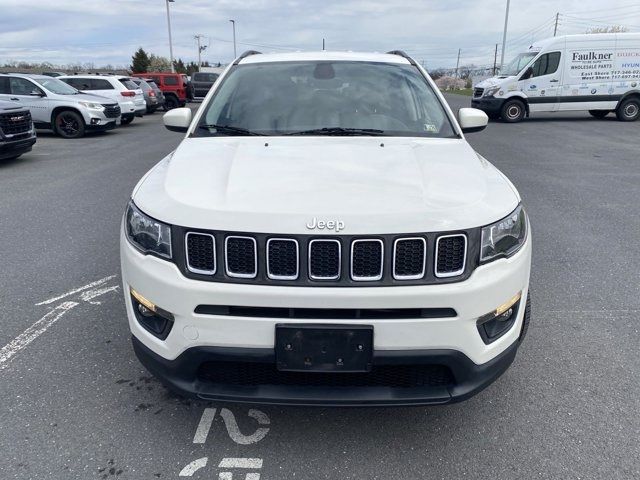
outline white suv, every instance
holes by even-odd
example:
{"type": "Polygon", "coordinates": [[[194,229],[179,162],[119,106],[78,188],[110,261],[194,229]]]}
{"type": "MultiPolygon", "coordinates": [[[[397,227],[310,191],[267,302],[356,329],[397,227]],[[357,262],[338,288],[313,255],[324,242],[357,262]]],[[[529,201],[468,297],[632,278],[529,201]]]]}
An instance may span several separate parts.
{"type": "Polygon", "coordinates": [[[131,123],[136,116],[141,117],[146,113],[146,104],[143,93],[139,86],[132,81],[129,77],[113,75],[75,75],[71,76],[60,76],[59,79],[67,83],[77,89],[83,92],[99,95],[110,98],[118,102],[122,111],[121,122],[124,125],[131,123]]]}
{"type": "Polygon", "coordinates": [[[167,385],[180,393],[209,400],[308,405],[343,405],[438,404],[466,399],[489,384],[510,366],[528,325],[531,240],[528,220],[516,189],[502,173],[469,146],[463,133],[485,129],[488,116],[474,109],[460,109],[457,120],[425,70],[402,52],[384,54],[328,53],[245,54],[227,68],[192,120],[190,109],[175,109],[164,115],[167,128],[187,133],[179,147],[147,173],[134,190],[123,219],[120,247],[125,303],[135,351],[141,362],[167,385]]]}
{"type": "Polygon", "coordinates": [[[6,101],[29,109],[36,129],[51,129],[57,134],[65,138],[78,138],[90,131],[102,131],[115,128],[121,112],[118,104],[109,98],[83,93],[56,78],[42,75],[14,74],[0,74],[0,101],[6,101]]]}

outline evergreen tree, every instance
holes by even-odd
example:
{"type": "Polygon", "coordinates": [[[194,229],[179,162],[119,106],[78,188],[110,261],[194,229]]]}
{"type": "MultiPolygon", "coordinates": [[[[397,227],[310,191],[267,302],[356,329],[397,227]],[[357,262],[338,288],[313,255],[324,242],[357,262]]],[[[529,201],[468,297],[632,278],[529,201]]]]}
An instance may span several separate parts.
{"type": "Polygon", "coordinates": [[[131,68],[132,72],[147,72],[150,65],[150,59],[148,55],[141,46],[135,53],[132,57],[132,63],[131,68]]]}
{"type": "Polygon", "coordinates": [[[185,65],[181,58],[176,59],[178,60],[174,60],[174,66],[176,73],[180,73],[183,74],[187,73],[187,70],[185,65]]]}

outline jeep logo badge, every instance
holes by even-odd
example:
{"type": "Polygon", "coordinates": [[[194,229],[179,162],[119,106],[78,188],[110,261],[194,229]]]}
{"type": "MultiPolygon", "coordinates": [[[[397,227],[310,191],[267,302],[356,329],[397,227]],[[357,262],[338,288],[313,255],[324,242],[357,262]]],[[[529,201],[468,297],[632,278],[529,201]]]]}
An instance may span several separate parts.
{"type": "Polygon", "coordinates": [[[327,220],[329,221],[318,220],[315,216],[310,222],[306,224],[307,229],[312,230],[316,229],[321,230],[334,230],[338,232],[344,229],[345,227],[344,221],[340,220],[327,220]]]}

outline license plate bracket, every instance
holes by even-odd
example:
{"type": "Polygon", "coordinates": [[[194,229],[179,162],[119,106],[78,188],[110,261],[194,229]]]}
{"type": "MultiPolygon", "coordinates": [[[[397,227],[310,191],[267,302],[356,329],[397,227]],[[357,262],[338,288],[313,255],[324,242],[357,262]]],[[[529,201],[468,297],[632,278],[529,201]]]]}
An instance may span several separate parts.
{"type": "Polygon", "coordinates": [[[371,370],[373,354],[373,326],[367,325],[357,325],[277,324],[275,331],[275,351],[277,367],[280,371],[317,372],[367,372],[371,370]]]}

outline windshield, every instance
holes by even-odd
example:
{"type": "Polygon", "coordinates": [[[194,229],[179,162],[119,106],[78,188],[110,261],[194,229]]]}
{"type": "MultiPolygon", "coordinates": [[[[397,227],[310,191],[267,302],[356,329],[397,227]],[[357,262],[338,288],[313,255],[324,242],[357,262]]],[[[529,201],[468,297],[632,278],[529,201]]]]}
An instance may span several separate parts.
{"type": "Polygon", "coordinates": [[[500,73],[500,75],[507,76],[514,76],[518,74],[523,68],[527,66],[534,57],[538,55],[538,52],[526,52],[518,55],[510,62],[506,65],[500,73]]]}
{"type": "Polygon", "coordinates": [[[397,64],[337,61],[303,61],[295,62],[260,63],[236,66],[232,69],[205,108],[194,136],[255,134],[270,135],[285,135],[308,134],[337,135],[349,134],[434,137],[453,137],[455,133],[442,104],[416,66],[397,64]]]}
{"type": "Polygon", "coordinates": [[[52,78],[33,78],[34,82],[35,81],[49,91],[55,94],[66,95],[72,95],[80,92],[66,83],[56,78],[50,77],[52,78]]]}

